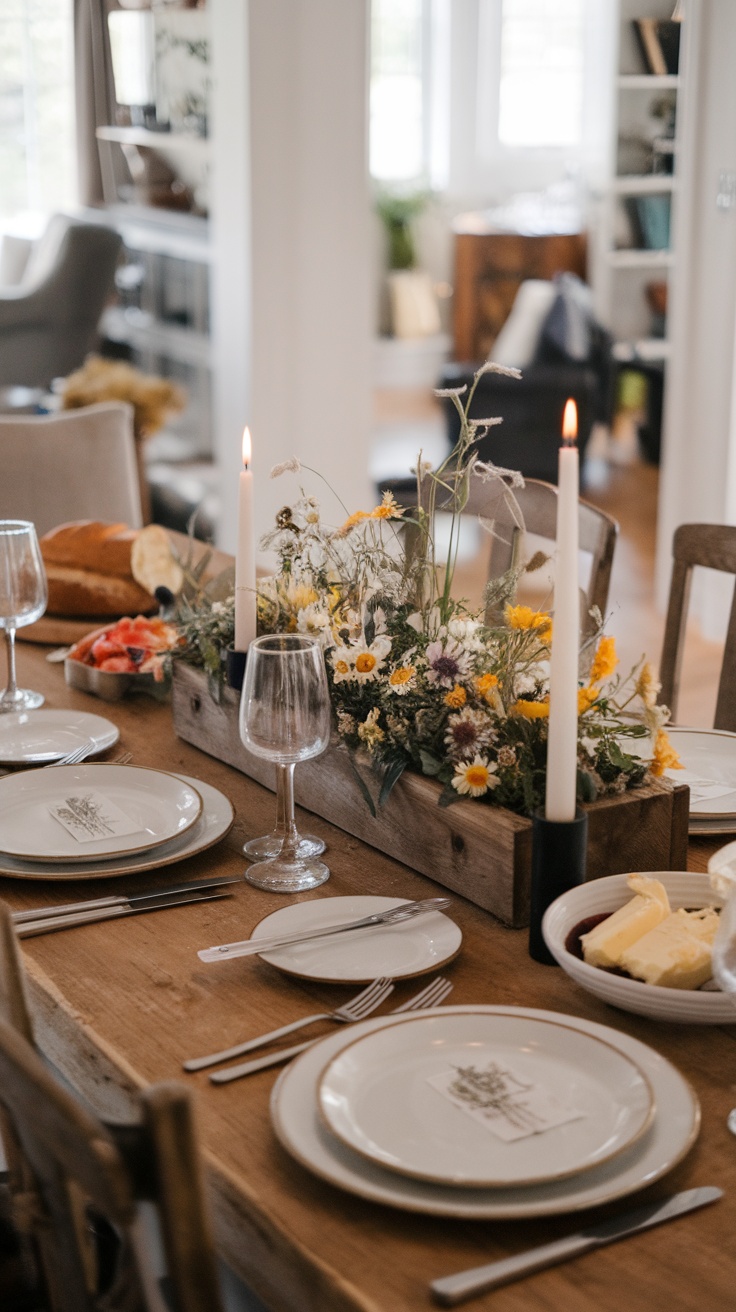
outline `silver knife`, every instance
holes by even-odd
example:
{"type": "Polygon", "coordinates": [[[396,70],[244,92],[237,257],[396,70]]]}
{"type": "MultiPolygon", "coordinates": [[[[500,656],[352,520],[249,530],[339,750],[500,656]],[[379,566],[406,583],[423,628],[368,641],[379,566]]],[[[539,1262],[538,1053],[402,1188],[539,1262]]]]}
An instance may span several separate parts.
{"type": "Polygon", "coordinates": [[[354,921],[268,938],[250,939],[200,950],[197,955],[202,961],[211,962],[264,953],[283,947],[373,926],[396,924],[428,911],[441,911],[451,904],[451,899],[442,897],[404,903],[354,921]]]}
{"type": "Polygon", "coordinates": [[[125,917],[159,909],[190,903],[208,901],[232,896],[230,891],[215,887],[208,890],[193,891],[173,897],[166,894],[151,896],[138,900],[135,905],[117,905],[71,914],[51,917],[47,916],[35,921],[25,922],[18,927],[18,937],[24,938],[115,918],[125,917]]]}
{"type": "Polygon", "coordinates": [[[497,1288],[540,1270],[547,1268],[594,1249],[654,1226],[720,1199],[724,1191],[716,1187],[702,1187],[677,1193],[664,1200],[645,1205],[557,1241],[537,1247],[517,1255],[433,1281],[430,1286],[436,1301],[445,1306],[452,1306],[472,1296],[497,1288]]]}
{"type": "Polygon", "coordinates": [[[172,897],[184,893],[215,888],[241,882],[242,876],[203,881],[193,881],[173,888],[160,889],[147,893],[111,896],[80,902],[39,908],[13,913],[12,918],[15,925],[20,925],[47,917],[55,917],[118,906],[124,907],[164,895],[172,897]]]}

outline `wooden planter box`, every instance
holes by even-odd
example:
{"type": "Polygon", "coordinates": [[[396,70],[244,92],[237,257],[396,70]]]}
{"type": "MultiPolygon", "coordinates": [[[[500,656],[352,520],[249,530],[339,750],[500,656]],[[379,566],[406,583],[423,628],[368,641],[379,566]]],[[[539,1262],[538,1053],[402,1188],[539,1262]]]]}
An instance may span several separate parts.
{"type": "MultiPolygon", "coordinates": [[[[434,780],[407,771],[376,818],[371,815],[357,785],[345,751],[335,747],[295,771],[296,803],[475,903],[512,927],[528,925],[532,821],[502,808],[464,800],[444,809],[437,805],[440,787],[434,780]]],[[[689,788],[654,781],[651,785],[586,806],[589,820],[588,879],[628,871],[685,870],[687,857],[689,788]]],[[[177,735],[274,790],[274,766],[244,750],[238,731],[238,695],[225,687],[219,704],[211,697],[204,672],[182,664],[175,665],[172,699],[174,724],[177,735]]]]}

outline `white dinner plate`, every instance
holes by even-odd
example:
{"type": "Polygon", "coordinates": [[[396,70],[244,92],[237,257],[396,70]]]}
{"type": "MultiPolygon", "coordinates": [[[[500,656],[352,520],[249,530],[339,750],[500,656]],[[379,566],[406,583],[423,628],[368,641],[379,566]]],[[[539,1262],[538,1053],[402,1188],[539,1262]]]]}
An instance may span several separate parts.
{"type": "MultiPolygon", "coordinates": [[[[667,734],[682,763],[683,770],[666,770],[666,776],[676,783],[691,783],[690,818],[694,822],[711,822],[715,824],[733,822],[730,828],[736,828],[736,734],[724,731],[667,726],[667,734]],[[718,796],[698,798],[697,791],[698,781],[728,789],[718,796]]],[[[718,832],[710,828],[701,832],[718,832]]]]}
{"type": "Polygon", "coordinates": [[[0,874],[28,880],[67,880],[98,879],[162,868],[202,852],[221,840],[229,831],[234,821],[234,809],[228,798],[218,790],[203,781],[180,774],[178,778],[191,785],[200,793],[203,804],[203,813],[194,825],[183,834],[152,850],[115,859],[89,862],[76,867],[73,863],[50,865],[44,862],[19,861],[0,852],[0,874]]]}
{"type": "MultiPolygon", "coordinates": [[[[565,946],[573,928],[589,917],[616,910],[634,896],[627,883],[627,875],[621,874],[587,882],[558,897],[545,912],[542,924],[544,938],[551,953],[570,977],[589,992],[616,1007],[662,1021],[681,1023],[712,1024],[736,1023],[736,1001],[719,991],[678,989],[652,985],[587,964],[565,946]]],[[[648,872],[650,877],[661,881],[665,885],[672,909],[722,905],[722,899],[712,889],[708,875],[686,872],[648,872]]]]}
{"type": "Polygon", "coordinates": [[[75,749],[91,742],[93,746],[89,756],[96,755],[112,747],[119,740],[119,731],[116,725],[104,718],[87,712],[42,709],[33,711],[16,712],[0,716],[0,766],[39,765],[55,761],[75,749]]]}
{"type": "MultiPolygon", "coordinates": [[[[459,952],[462,940],[460,928],[443,913],[432,911],[393,926],[375,927],[357,931],[338,937],[301,944],[264,954],[261,959],[289,974],[302,978],[338,983],[368,982],[380,976],[399,978],[416,976],[445,964],[459,952]]],[[[252,940],[352,921],[400,905],[408,899],[371,896],[325,897],[281,907],[259,922],[251,933],[252,940]]]]}
{"type": "Polygon", "coordinates": [[[127,765],[101,764],[81,764],[45,768],[39,771],[25,771],[0,779],[0,844],[7,855],[34,861],[83,863],[152,849],[183,833],[197,822],[202,810],[202,800],[197,790],[174,775],[156,770],[127,765]],[[136,827],[133,832],[115,834],[81,843],[58,821],[50,808],[84,801],[93,793],[123,814],[136,827]]]}
{"type": "Polygon", "coordinates": [[[462,1187],[526,1185],[559,1179],[594,1168],[627,1148],[646,1131],[655,1113],[651,1084],[635,1062],[608,1043],[567,1025],[561,1016],[553,1021],[519,1017],[514,1011],[489,1014],[443,1011],[383,1027],[348,1044],[328,1065],[319,1084],[319,1108],[330,1130],[352,1149],[391,1170],[416,1178],[462,1187]],[[549,1110],[572,1119],[549,1125],[541,1119],[549,1110]],[[454,1099],[435,1087],[451,1079],[454,1099]],[[492,1127],[511,1133],[523,1131],[523,1137],[504,1139],[492,1127]]]}
{"type": "Polygon", "coordinates": [[[683,1158],[697,1138],[700,1121],[699,1105],[694,1092],[677,1070],[653,1049],[623,1033],[583,1019],[535,1009],[479,1006],[437,1009],[427,1015],[460,1011],[483,1015],[514,1012],[518,1017],[560,1022],[612,1045],[638,1066],[651,1084],[658,1111],[649,1130],[627,1150],[584,1174],[536,1185],[460,1190],[454,1187],[410,1178],[388,1170],[352,1151],[326,1128],[319,1115],[317,1097],[319,1081],[325,1066],[359,1034],[366,1034],[393,1022],[388,1018],[369,1020],[331,1035],[301,1054],[279,1077],[271,1096],[271,1120],[280,1144],[307,1169],[336,1186],[364,1198],[411,1212],[479,1219],[532,1218],[579,1211],[623,1197],[661,1178],[683,1158]]]}

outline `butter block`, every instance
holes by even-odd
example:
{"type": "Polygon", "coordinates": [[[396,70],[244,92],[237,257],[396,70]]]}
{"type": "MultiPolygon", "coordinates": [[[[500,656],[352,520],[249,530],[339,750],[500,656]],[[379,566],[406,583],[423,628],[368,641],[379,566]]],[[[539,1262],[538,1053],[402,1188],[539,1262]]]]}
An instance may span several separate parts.
{"type": "Polygon", "coordinates": [[[581,942],[584,960],[589,965],[605,968],[622,966],[621,956],[630,946],[664,920],[671,912],[666,890],[660,881],[636,874],[629,876],[627,883],[636,896],[582,937],[581,942]]]}
{"type": "Polygon", "coordinates": [[[640,938],[621,954],[619,965],[635,978],[646,983],[672,988],[696,989],[712,976],[711,949],[719,921],[718,913],[712,907],[690,912],[681,907],[640,938]]]}

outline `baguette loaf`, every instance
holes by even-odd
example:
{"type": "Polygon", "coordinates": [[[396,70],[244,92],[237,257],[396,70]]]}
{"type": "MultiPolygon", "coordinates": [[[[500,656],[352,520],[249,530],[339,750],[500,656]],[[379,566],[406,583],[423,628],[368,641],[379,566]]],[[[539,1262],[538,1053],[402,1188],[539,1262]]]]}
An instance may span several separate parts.
{"type": "Polygon", "coordinates": [[[123,524],[107,524],[94,521],[79,521],[59,526],[42,537],[40,546],[48,581],[48,614],[61,616],[118,617],[130,614],[145,614],[156,608],[154,598],[134,580],[131,571],[131,550],[138,534],[123,524]]]}
{"type": "Polygon", "coordinates": [[[90,569],[96,573],[121,577],[131,577],[131,552],[138,531],[130,529],[123,523],[112,524],[95,521],[76,521],[63,524],[46,533],[40,540],[40,549],[45,563],[79,569],[90,569]]]}

